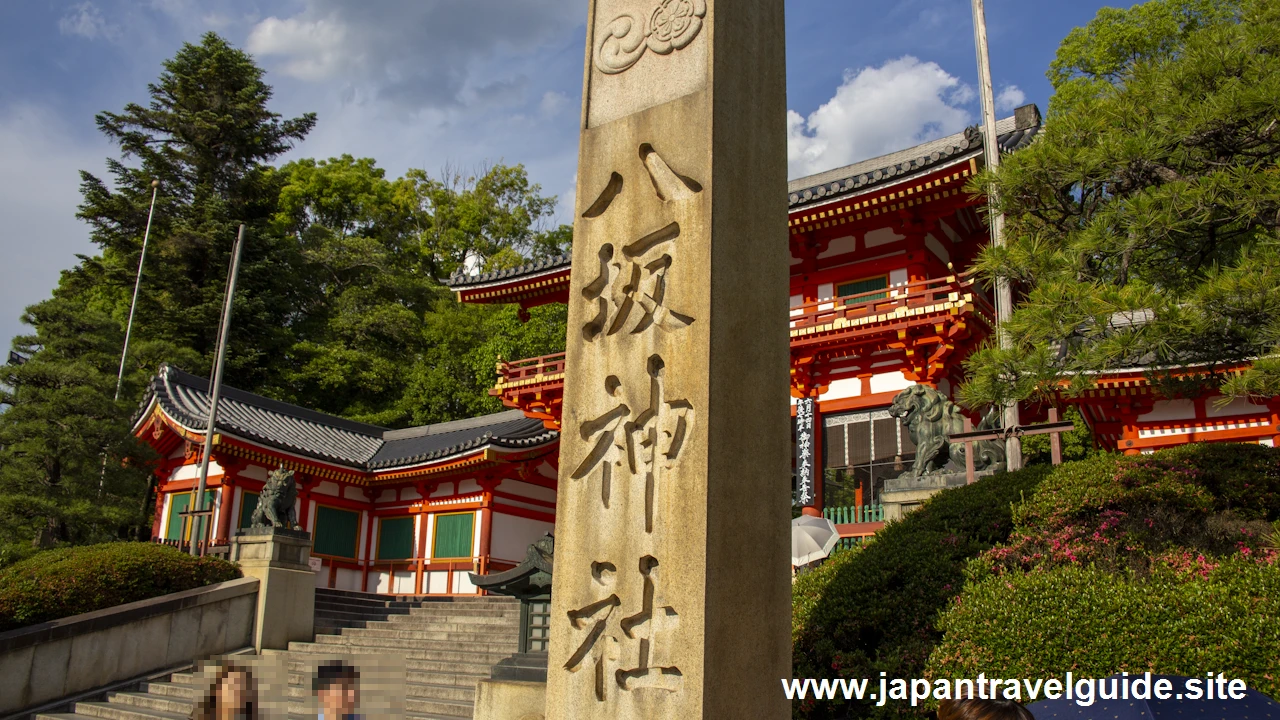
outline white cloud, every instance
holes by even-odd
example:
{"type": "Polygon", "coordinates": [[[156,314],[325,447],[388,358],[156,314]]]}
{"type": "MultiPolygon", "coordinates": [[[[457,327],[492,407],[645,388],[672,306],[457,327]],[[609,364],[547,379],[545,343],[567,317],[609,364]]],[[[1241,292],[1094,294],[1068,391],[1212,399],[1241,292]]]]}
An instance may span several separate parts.
{"type": "Polygon", "coordinates": [[[487,0],[483,3],[466,3],[443,0],[390,0],[359,4],[336,0],[302,0],[302,10],[291,16],[270,16],[258,22],[249,35],[246,49],[262,58],[280,58],[279,71],[307,82],[346,82],[411,111],[489,100],[484,90],[516,83],[510,76],[524,73],[528,54],[550,43],[562,43],[583,22],[580,6],[558,0],[487,0]]]}
{"type": "Polygon", "coordinates": [[[790,177],[800,177],[897,150],[959,131],[972,121],[966,106],[974,100],[974,90],[933,62],[923,62],[909,55],[875,66],[848,73],[832,98],[806,118],[793,111],[788,111],[788,155],[790,177]]]}
{"type": "Polygon", "coordinates": [[[999,112],[1009,112],[1025,104],[1026,96],[1024,92],[1015,85],[1008,85],[1003,87],[995,99],[996,107],[999,112]]]}
{"type": "Polygon", "coordinates": [[[9,262],[4,282],[0,282],[0,343],[6,345],[13,336],[31,331],[18,320],[25,307],[48,297],[58,281],[59,272],[76,264],[76,253],[92,254],[96,250],[88,239],[88,227],[74,217],[80,199],[78,170],[86,169],[102,177],[103,158],[110,152],[103,141],[77,140],[52,110],[28,103],[17,103],[0,112],[0,156],[6,159],[0,167],[0,216],[6,219],[0,230],[0,249],[9,262]]]}
{"type": "Polygon", "coordinates": [[[349,71],[362,64],[362,59],[351,44],[346,43],[347,31],[341,21],[331,18],[323,18],[309,21],[296,18],[281,19],[269,17],[257,24],[248,37],[247,48],[253,55],[282,56],[287,58],[280,70],[287,75],[308,81],[330,80],[344,71],[349,71]]]}
{"type": "Polygon", "coordinates": [[[83,37],[91,40],[98,39],[115,40],[121,35],[118,27],[106,21],[101,12],[92,2],[83,2],[74,6],[64,15],[58,21],[59,32],[64,35],[71,35],[83,37]]]}
{"type": "Polygon", "coordinates": [[[540,110],[544,116],[553,116],[557,114],[569,104],[569,99],[565,93],[557,91],[547,91],[543,96],[540,103],[540,110]]]}

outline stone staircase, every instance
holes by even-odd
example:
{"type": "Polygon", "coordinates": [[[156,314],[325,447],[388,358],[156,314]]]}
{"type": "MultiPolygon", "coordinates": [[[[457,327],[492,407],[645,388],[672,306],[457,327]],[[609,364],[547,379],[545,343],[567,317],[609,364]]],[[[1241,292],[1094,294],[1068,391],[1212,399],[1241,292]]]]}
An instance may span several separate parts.
{"type": "Polygon", "coordinates": [[[422,598],[399,599],[394,596],[321,588],[317,588],[315,595],[315,633],[320,634],[336,634],[346,628],[363,628],[368,622],[386,620],[391,616],[407,614],[412,608],[420,606],[423,602],[422,598]]]}
{"type": "MultiPolygon", "coordinates": [[[[336,602],[328,590],[323,603],[369,608],[386,619],[334,618],[353,625],[331,628],[329,633],[318,632],[313,642],[293,642],[285,651],[267,651],[263,654],[283,655],[289,673],[288,702],[290,719],[314,718],[314,710],[307,705],[311,695],[311,673],[318,662],[329,657],[365,654],[385,654],[403,658],[406,670],[404,716],[412,720],[453,720],[472,717],[476,681],[489,676],[491,666],[518,651],[519,602],[507,597],[424,598],[412,601],[402,607],[381,597],[361,598],[357,592],[336,602]],[[374,604],[351,603],[362,599],[374,604]]],[[[136,691],[108,693],[105,702],[76,702],[73,713],[36,715],[38,720],[187,720],[203,686],[193,672],[177,672],[157,681],[141,683],[136,691]]],[[[317,619],[322,595],[317,590],[317,619]]],[[[325,612],[352,612],[333,607],[325,612]]]]}

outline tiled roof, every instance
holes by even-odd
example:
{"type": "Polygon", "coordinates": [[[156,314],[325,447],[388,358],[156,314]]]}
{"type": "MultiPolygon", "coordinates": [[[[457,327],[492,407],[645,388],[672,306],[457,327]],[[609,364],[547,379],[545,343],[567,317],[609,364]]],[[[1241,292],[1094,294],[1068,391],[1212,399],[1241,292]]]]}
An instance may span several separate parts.
{"type": "Polygon", "coordinates": [[[470,451],[489,445],[515,449],[539,446],[557,438],[558,432],[545,429],[542,420],[528,418],[519,410],[512,410],[482,417],[388,432],[383,435],[384,445],[368,463],[369,469],[376,469],[427,462],[470,451]]]}
{"type": "MultiPolygon", "coordinates": [[[[975,126],[958,133],[900,151],[793,180],[788,183],[790,209],[861,191],[892,180],[898,180],[934,167],[966,159],[980,154],[983,144],[982,132],[975,126]]],[[[1016,115],[997,121],[997,139],[1002,152],[1011,152],[1027,146],[1041,129],[1038,123],[1029,127],[1019,127],[1016,115]]]]}
{"type": "Polygon", "coordinates": [[[446,280],[445,284],[454,289],[473,288],[499,283],[512,278],[522,278],[557,269],[570,267],[572,258],[571,252],[552,257],[538,260],[517,267],[475,275],[466,275],[459,271],[446,280]]]}
{"type": "MultiPolygon", "coordinates": [[[[219,431],[296,454],[364,470],[378,470],[439,460],[491,446],[510,448],[536,447],[559,438],[557,432],[545,429],[541,420],[527,418],[518,410],[447,423],[398,430],[357,422],[271,399],[223,385],[217,425],[219,431]]],[[[152,381],[139,418],[140,423],[154,404],[183,426],[202,433],[206,427],[210,402],[209,381],[165,364],[152,381]]]]}

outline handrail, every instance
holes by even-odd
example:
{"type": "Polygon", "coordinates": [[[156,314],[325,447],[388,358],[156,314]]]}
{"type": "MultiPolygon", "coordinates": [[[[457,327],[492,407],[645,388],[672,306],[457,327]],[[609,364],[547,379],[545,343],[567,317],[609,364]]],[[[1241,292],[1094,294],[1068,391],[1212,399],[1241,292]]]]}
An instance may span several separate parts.
{"type": "Polygon", "coordinates": [[[565,352],[560,352],[534,358],[530,358],[512,361],[500,361],[497,365],[497,371],[504,383],[508,383],[547,374],[563,373],[565,368],[565,352]]]}
{"type": "Polygon", "coordinates": [[[973,303],[989,315],[992,311],[990,303],[974,286],[977,279],[971,274],[915,281],[895,287],[813,301],[791,308],[790,327],[796,329],[829,323],[838,318],[862,317],[879,313],[893,312],[902,307],[912,308],[925,306],[946,300],[951,293],[970,292],[973,303]]]}

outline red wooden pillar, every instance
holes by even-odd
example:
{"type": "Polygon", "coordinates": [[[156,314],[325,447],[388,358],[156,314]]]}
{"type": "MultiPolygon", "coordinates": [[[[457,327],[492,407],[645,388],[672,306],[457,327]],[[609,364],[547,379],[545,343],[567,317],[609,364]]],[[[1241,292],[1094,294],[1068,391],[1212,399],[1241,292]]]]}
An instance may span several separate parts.
{"type": "Polygon", "coordinates": [[[1270,420],[1271,428],[1273,433],[1272,440],[1273,447],[1280,448],[1280,399],[1272,398],[1268,405],[1271,415],[1270,420]]]}
{"type": "Polygon", "coordinates": [[[493,492],[501,482],[501,480],[492,478],[484,478],[479,483],[482,489],[482,495],[480,515],[481,529],[477,573],[483,575],[488,573],[491,550],[493,492]]]}
{"type": "Polygon", "coordinates": [[[231,528],[231,518],[233,510],[236,485],[230,471],[226,471],[221,482],[218,524],[214,545],[230,542],[231,528]]]}
{"type": "Polygon", "coordinates": [[[1126,455],[1137,455],[1141,454],[1141,450],[1133,446],[1139,438],[1139,433],[1137,425],[1138,413],[1130,408],[1121,413],[1120,418],[1122,425],[1122,432],[1119,444],[1119,449],[1126,455]]]}
{"type": "Polygon", "coordinates": [[[296,478],[299,500],[299,516],[297,520],[299,527],[305,531],[311,532],[310,514],[313,490],[319,482],[317,478],[309,475],[300,475],[296,478]]]}
{"type": "Polygon", "coordinates": [[[366,539],[364,545],[364,560],[363,564],[361,592],[367,592],[368,578],[374,553],[373,542],[373,527],[375,523],[374,511],[376,506],[374,502],[378,493],[375,489],[365,488],[364,493],[369,502],[368,515],[369,520],[365,532],[366,539]]]}
{"type": "Polygon", "coordinates": [[[426,552],[427,533],[430,515],[427,511],[429,503],[428,496],[432,490],[424,483],[420,483],[414,486],[421,498],[421,511],[418,516],[417,525],[417,550],[416,555],[417,563],[415,583],[415,594],[423,595],[423,585],[427,551],[426,552]]]}

